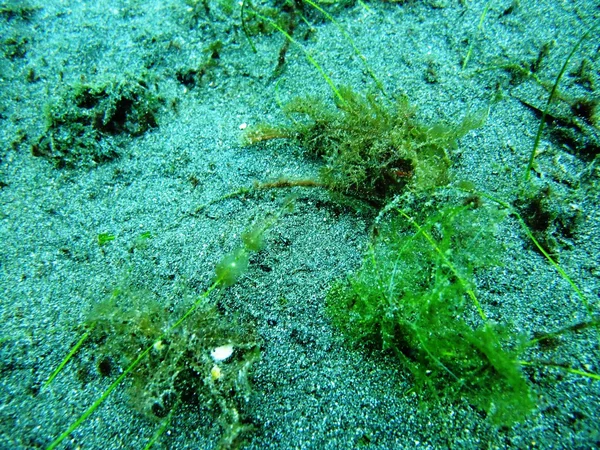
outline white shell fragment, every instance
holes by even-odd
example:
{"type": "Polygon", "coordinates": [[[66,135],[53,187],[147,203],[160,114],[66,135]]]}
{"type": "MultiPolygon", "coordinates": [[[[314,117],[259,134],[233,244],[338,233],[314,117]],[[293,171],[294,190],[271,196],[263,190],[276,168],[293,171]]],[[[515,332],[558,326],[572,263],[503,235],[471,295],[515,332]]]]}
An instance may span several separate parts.
{"type": "Polygon", "coordinates": [[[233,346],[229,344],[221,346],[214,348],[211,352],[211,356],[215,362],[225,361],[227,359],[232,355],[233,351],[233,346]]]}

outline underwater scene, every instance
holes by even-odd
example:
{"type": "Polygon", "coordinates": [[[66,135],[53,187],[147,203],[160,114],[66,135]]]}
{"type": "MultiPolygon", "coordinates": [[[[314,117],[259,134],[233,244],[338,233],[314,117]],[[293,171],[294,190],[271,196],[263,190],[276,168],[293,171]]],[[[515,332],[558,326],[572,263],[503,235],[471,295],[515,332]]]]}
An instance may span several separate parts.
{"type": "Polygon", "coordinates": [[[600,446],[600,3],[589,0],[0,0],[0,449],[592,449],[600,446]]]}

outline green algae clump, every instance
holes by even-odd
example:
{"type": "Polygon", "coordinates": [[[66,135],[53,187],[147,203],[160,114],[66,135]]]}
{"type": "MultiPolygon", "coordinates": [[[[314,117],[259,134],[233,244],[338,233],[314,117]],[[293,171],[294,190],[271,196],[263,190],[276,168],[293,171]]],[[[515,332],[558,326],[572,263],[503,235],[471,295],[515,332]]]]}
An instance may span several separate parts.
{"type": "Polygon", "coordinates": [[[360,94],[347,87],[340,87],[334,101],[335,108],[321,98],[311,97],[295,98],[285,105],[283,109],[293,123],[288,126],[259,125],[248,130],[244,140],[250,144],[276,138],[293,139],[301,145],[309,156],[320,158],[324,164],[321,170],[321,180],[330,190],[380,203],[403,191],[406,186],[425,191],[448,183],[448,169],[451,163],[448,151],[455,147],[457,140],[473,129],[482,126],[487,116],[487,109],[466,115],[460,125],[452,126],[441,124],[426,126],[419,123],[414,116],[415,110],[404,96],[392,100],[373,94],[360,94]]]}
{"type": "Polygon", "coordinates": [[[217,278],[224,287],[229,287],[236,283],[241,276],[247,271],[249,263],[249,253],[243,248],[238,248],[230,253],[226,254],[216,266],[215,270],[217,278]]]}
{"type": "Polygon", "coordinates": [[[104,377],[112,377],[124,370],[140,355],[140,349],[151,347],[147,355],[131,373],[131,382],[128,389],[130,403],[141,413],[152,421],[157,421],[173,415],[184,407],[194,407],[199,413],[211,418],[222,425],[222,441],[231,443],[240,441],[247,432],[252,429],[244,409],[251,393],[250,374],[253,365],[260,357],[260,347],[252,328],[226,317],[213,304],[203,303],[177,329],[172,329],[173,317],[151,292],[133,287],[124,287],[115,291],[110,297],[95,307],[89,316],[90,342],[95,348],[95,364],[98,374],[104,377]],[[226,357],[216,357],[222,347],[231,350],[226,357]]]}
{"type": "Polygon", "coordinates": [[[417,391],[441,400],[454,401],[464,397],[475,407],[486,412],[494,424],[507,425],[523,420],[534,406],[530,388],[520,369],[516,356],[525,348],[523,340],[509,332],[508,327],[488,321],[475,295],[474,270],[495,263],[494,256],[500,253],[491,229],[503,215],[497,209],[471,206],[447,206],[415,221],[403,210],[395,209],[396,216],[383,225],[365,258],[362,268],[347,280],[338,283],[328,292],[327,307],[334,324],[343,330],[351,341],[366,343],[393,353],[412,373],[417,391]]]}

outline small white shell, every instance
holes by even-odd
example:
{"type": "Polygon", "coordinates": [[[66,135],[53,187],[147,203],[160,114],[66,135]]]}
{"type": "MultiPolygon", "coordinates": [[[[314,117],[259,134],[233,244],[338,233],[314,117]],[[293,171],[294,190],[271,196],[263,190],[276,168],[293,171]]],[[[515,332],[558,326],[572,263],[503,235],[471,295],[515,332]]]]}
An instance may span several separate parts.
{"type": "Polygon", "coordinates": [[[214,348],[211,352],[211,356],[215,362],[225,361],[227,359],[232,355],[233,351],[233,346],[229,344],[221,346],[214,348]]]}

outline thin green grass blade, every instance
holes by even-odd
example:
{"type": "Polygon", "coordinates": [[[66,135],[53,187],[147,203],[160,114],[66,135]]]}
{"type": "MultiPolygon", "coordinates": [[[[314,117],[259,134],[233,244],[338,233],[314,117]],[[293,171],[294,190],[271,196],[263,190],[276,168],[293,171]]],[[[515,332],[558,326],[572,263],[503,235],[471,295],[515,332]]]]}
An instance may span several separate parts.
{"type": "Polygon", "coordinates": [[[93,329],[93,325],[89,330],[84,333],[75,345],[65,357],[56,369],[52,373],[44,384],[42,388],[47,388],[56,377],[75,354],[90,334],[93,329]]]}
{"type": "Polygon", "coordinates": [[[152,349],[155,345],[169,334],[191,315],[221,283],[219,279],[205,291],[187,311],[187,312],[154,342],[143,351],[106,390],[71,426],[51,443],[46,450],[53,450],[76,429],[92,415],[95,411],[121,383],[129,373],[137,367],[137,366],[152,349]]]}
{"type": "Polygon", "coordinates": [[[549,96],[545,107],[542,113],[542,115],[528,163],[524,176],[525,181],[528,181],[530,177],[530,173],[534,163],[536,152],[540,142],[542,133],[545,125],[545,122],[548,111],[551,104],[554,99],[558,86],[564,74],[571,59],[579,47],[583,42],[597,26],[593,26],[582,36],[572,49],[564,63],[556,79],[549,96]]]}
{"type": "MultiPolygon", "coordinates": [[[[553,367],[557,369],[565,371],[572,374],[582,376],[594,380],[600,381],[600,375],[595,373],[572,368],[561,365],[548,363],[544,363],[543,366],[553,367]]],[[[523,366],[535,366],[541,364],[538,362],[533,362],[529,361],[517,360],[518,363],[523,366]]]]}
{"type": "Polygon", "coordinates": [[[361,6],[362,7],[369,13],[373,13],[373,12],[364,1],[360,0],[358,0],[358,2],[361,6]]]}
{"type": "Polygon", "coordinates": [[[253,15],[267,22],[283,35],[287,39],[296,46],[301,49],[307,59],[317,70],[329,85],[332,91],[342,104],[345,104],[346,102],[333,81],[327,74],[319,63],[314,58],[304,46],[302,45],[283,29],[274,21],[267,17],[260,14],[253,10],[248,10],[248,13],[253,15]]]}
{"type": "Polygon", "coordinates": [[[500,205],[508,210],[510,214],[514,215],[526,234],[546,259],[557,271],[561,276],[571,287],[580,299],[582,302],[591,318],[593,318],[593,312],[587,298],[574,282],[562,268],[547,252],[535,237],[519,213],[509,204],[486,193],[478,191],[466,189],[465,192],[469,192],[486,198],[500,205]]]}
{"type": "Polygon", "coordinates": [[[245,19],[245,12],[246,0],[243,0],[241,4],[241,12],[240,10],[241,18],[242,30],[252,49],[253,53],[257,53],[257,50],[252,39],[251,40],[250,34],[248,31],[245,19]]]}
{"type": "Polygon", "coordinates": [[[385,91],[383,84],[376,75],[368,63],[366,58],[360,51],[352,38],[349,34],[340,23],[336,21],[334,17],[321,7],[311,0],[303,0],[324,15],[327,19],[335,25],[352,47],[355,53],[361,61],[365,67],[368,73],[375,83],[382,94],[386,97],[388,97],[385,91]]]}
{"type": "Polygon", "coordinates": [[[48,446],[47,450],[53,450],[90,416],[118,386],[123,380],[139,363],[151,350],[153,346],[150,346],[143,351],[136,359],[109,387],[74,423],[48,446]]]}
{"type": "Polygon", "coordinates": [[[591,318],[593,316],[593,312],[587,298],[574,282],[556,261],[550,256],[539,242],[534,236],[524,220],[516,210],[511,209],[511,213],[515,216],[521,225],[524,231],[538,249],[548,261],[569,284],[579,297],[586,308],[591,318]]]}
{"type": "Polygon", "coordinates": [[[474,37],[471,41],[470,45],[462,65],[462,70],[465,70],[473,50],[475,40],[474,38],[478,36],[481,32],[483,28],[483,23],[493,0],[489,0],[484,9],[480,17],[479,23],[478,23],[476,35],[474,37]]]}
{"type": "Polygon", "coordinates": [[[425,231],[416,221],[401,209],[397,207],[397,211],[413,225],[419,233],[421,233],[431,245],[434,250],[439,254],[444,262],[457,278],[465,287],[467,293],[473,302],[480,316],[484,322],[487,322],[487,318],[473,290],[469,288],[469,284],[460,273],[448,259],[447,257],[437,244],[430,234],[425,231]]]}
{"type": "Polygon", "coordinates": [[[600,375],[595,373],[585,371],[577,369],[569,368],[562,368],[566,371],[573,374],[582,376],[588,378],[600,381],[600,375]]]}
{"type": "Polygon", "coordinates": [[[144,448],[144,450],[150,450],[157,441],[164,433],[167,429],[171,422],[172,417],[177,407],[173,407],[170,412],[167,416],[162,422],[160,426],[153,435],[151,439],[144,448]]]}

